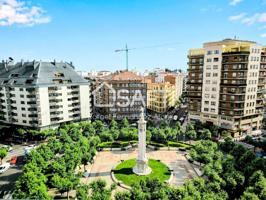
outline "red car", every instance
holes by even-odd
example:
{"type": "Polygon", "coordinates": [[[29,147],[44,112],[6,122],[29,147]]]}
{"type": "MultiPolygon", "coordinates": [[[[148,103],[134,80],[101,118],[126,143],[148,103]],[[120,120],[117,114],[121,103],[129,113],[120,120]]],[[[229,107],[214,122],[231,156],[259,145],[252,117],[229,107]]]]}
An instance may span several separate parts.
{"type": "Polygon", "coordinates": [[[15,165],[17,161],[17,156],[13,156],[10,160],[10,164],[15,165]]]}

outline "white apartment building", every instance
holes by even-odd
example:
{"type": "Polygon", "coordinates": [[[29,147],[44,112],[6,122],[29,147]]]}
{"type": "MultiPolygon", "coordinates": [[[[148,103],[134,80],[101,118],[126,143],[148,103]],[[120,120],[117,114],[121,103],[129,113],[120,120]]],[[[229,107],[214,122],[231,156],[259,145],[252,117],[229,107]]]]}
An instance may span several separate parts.
{"type": "Polygon", "coordinates": [[[39,129],[44,129],[56,127],[64,122],[86,120],[90,119],[91,115],[91,110],[90,83],[76,73],[71,63],[55,62],[44,62],[40,61],[26,62],[23,61],[15,64],[4,62],[0,63],[0,122],[6,124],[39,129]]]}

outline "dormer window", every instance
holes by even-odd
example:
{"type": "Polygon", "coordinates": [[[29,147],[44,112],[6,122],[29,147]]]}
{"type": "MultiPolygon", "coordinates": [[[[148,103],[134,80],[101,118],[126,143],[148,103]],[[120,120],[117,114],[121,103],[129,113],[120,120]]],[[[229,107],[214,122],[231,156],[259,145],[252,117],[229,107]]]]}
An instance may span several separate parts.
{"type": "Polygon", "coordinates": [[[56,74],[55,72],[55,77],[64,77],[64,74],[62,73],[57,72],[56,74]]]}
{"type": "Polygon", "coordinates": [[[11,78],[15,78],[19,76],[19,74],[11,74],[10,76],[11,78]]]}
{"type": "Polygon", "coordinates": [[[32,84],[33,83],[33,79],[27,79],[26,82],[26,84],[32,84]]]}

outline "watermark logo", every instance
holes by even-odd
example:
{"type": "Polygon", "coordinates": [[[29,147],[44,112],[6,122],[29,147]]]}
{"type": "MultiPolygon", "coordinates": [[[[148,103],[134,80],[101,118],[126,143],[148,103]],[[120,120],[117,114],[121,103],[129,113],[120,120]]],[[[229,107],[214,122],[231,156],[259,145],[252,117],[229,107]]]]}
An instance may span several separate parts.
{"type": "Polygon", "coordinates": [[[144,95],[142,92],[142,89],[137,89],[133,86],[132,89],[126,89],[127,87],[123,88],[123,87],[116,89],[109,84],[105,82],[104,82],[97,86],[96,89],[92,92],[93,96],[93,102],[95,107],[100,107],[104,108],[111,107],[122,107],[120,108],[132,107],[135,105],[140,105],[138,106],[146,107],[146,90],[144,95]]]}

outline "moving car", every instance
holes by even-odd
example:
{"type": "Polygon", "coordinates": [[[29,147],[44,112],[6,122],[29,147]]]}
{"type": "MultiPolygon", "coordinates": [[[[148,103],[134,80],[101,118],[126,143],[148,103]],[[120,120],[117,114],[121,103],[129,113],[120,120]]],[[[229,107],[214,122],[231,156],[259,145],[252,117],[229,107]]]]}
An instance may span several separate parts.
{"type": "Polygon", "coordinates": [[[0,174],[4,173],[6,171],[10,168],[10,163],[5,163],[1,165],[0,166],[0,174]]]}

